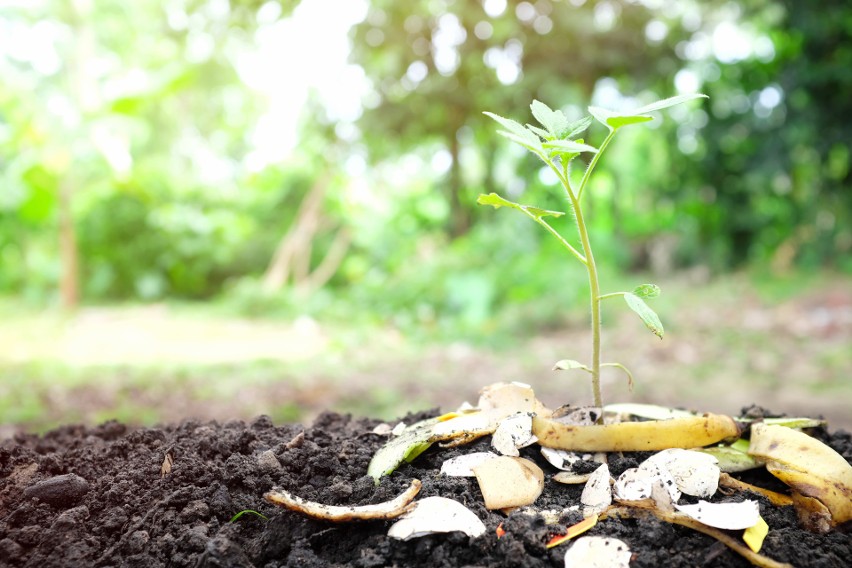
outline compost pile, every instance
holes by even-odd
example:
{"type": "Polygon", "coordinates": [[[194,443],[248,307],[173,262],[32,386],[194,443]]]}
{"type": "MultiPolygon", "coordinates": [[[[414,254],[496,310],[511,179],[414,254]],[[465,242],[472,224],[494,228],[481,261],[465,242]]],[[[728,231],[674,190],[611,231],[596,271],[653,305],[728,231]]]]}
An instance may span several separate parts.
{"type": "MultiPolygon", "coordinates": [[[[288,567],[471,566],[563,566],[566,545],[546,548],[549,538],[582,519],[580,512],[565,513],[555,526],[520,510],[508,513],[486,510],[476,479],[440,475],[445,459],[488,448],[487,438],[451,450],[434,446],[377,484],[367,474],[368,463],[388,437],[374,431],[381,421],[325,412],[310,426],[291,424],[276,426],[268,417],[224,423],[190,421],[152,428],[132,429],[113,421],[95,427],[65,426],[41,436],[21,434],[0,444],[0,565],[37,567],[144,566],[288,567]],[[274,506],[262,496],[278,486],[306,499],[336,505],[361,505],[389,501],[406,490],[416,478],[423,482],[419,497],[444,496],[464,504],[484,522],[487,531],[476,539],[457,532],[401,540],[387,537],[392,521],[380,520],[333,524],[274,506]]],[[[606,518],[585,534],[615,537],[630,546],[630,567],[684,566],[741,567],[749,563],[712,538],[689,529],[655,520],[606,518]]],[[[852,557],[852,537],[841,529],[818,535],[801,528],[793,507],[776,507],[763,497],[748,495],[759,502],[761,515],[771,527],[760,554],[799,567],[840,567],[852,557]]],[[[561,510],[577,502],[583,487],[548,482],[534,507],[561,510]]],[[[852,437],[847,432],[819,430],[814,435],[852,462],[852,437]]],[[[761,468],[737,476],[750,483],[783,492],[786,487],[761,468]]],[[[640,463],[645,456],[631,453],[609,455],[609,467],[613,476],[640,463]]],[[[550,477],[555,471],[536,448],[521,448],[521,456],[537,463],[550,477]]],[[[405,417],[406,424],[437,415],[438,411],[405,417]]]]}

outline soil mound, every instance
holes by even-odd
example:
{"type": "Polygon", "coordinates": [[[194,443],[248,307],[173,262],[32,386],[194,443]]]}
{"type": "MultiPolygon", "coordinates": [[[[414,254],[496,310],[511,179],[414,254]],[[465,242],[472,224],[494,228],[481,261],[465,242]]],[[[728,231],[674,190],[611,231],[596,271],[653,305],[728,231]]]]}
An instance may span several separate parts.
{"type": "MultiPolygon", "coordinates": [[[[527,567],[562,566],[566,545],[545,549],[548,538],[581,518],[564,515],[559,526],[546,526],[540,517],[486,511],[475,479],[440,477],[439,467],[446,458],[484,448],[486,440],[450,451],[434,447],[376,486],[366,473],[368,462],[386,438],[371,432],[378,421],[325,412],[309,427],[291,424],[276,426],[264,415],[248,423],[186,422],[154,428],[132,429],[113,421],[96,427],[66,426],[41,436],[19,435],[0,444],[0,566],[49,567],[263,567],[498,566],[527,567]],[[474,540],[458,532],[403,541],[387,538],[388,521],[335,524],[313,520],[267,503],[261,495],[277,485],[305,498],[331,504],[364,504],[385,501],[401,493],[414,477],[424,482],[420,497],[439,495],[464,503],[486,523],[487,533],[474,540]],[[236,513],[250,508],[269,519],[248,513],[231,522],[236,513]],[[495,531],[500,523],[506,534],[498,539],[495,531]]],[[[687,566],[742,567],[750,564],[708,536],[662,522],[606,519],[587,534],[613,536],[625,541],[633,552],[631,567],[687,566]]],[[[799,567],[841,567],[852,558],[852,536],[839,531],[820,536],[800,529],[793,508],[778,508],[761,499],[761,514],[771,527],[762,554],[799,567]]],[[[578,502],[581,488],[549,483],[535,507],[559,509],[578,502]]],[[[842,431],[833,434],[821,433],[821,438],[852,462],[852,436],[842,431]]],[[[636,465],[643,456],[627,454],[610,460],[612,475],[636,465]]],[[[783,487],[762,470],[744,476],[748,482],[783,491],[783,487]]],[[[552,474],[552,468],[530,447],[521,453],[552,474]]],[[[423,418],[424,414],[406,417],[408,421],[423,418]]]]}

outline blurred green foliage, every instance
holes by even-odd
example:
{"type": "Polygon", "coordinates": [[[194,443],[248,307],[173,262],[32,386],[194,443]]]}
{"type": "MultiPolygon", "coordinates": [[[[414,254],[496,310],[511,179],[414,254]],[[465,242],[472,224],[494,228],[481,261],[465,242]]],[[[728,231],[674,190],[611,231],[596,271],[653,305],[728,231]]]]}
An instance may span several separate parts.
{"type": "MultiPolygon", "coordinates": [[[[368,317],[435,332],[456,326],[489,329],[496,306],[505,307],[503,319],[556,325],[561,316],[526,306],[543,295],[570,305],[582,296],[583,276],[561,257],[537,227],[474,207],[476,194],[499,191],[546,208],[561,209],[539,164],[499,142],[481,110],[522,118],[534,97],[575,116],[588,104],[627,108],[684,90],[710,94],[706,109],[659,124],[660,132],[631,132],[614,146],[589,194],[593,237],[605,268],[667,270],[697,266],[718,272],[752,262],[779,272],[797,265],[852,269],[852,201],[850,163],[852,80],[852,6],[833,0],[816,11],[793,1],[745,0],[739,3],[599,1],[370,2],[352,33],[351,62],[362,67],[370,85],[358,120],[336,118],[314,100],[304,111],[300,142],[284,160],[252,168],[250,134],[264,119],[265,101],[240,75],[237,60],[254,48],[258,35],[299,8],[296,2],[185,0],[165,3],[49,0],[33,4],[17,2],[0,9],[0,121],[0,291],[40,305],[54,301],[63,264],[59,252],[62,194],[67,192],[80,264],[78,277],[85,302],[226,297],[229,305],[250,314],[321,312],[341,317],[368,317]],[[292,263],[283,289],[271,292],[265,275],[284,238],[303,220],[300,208],[321,183],[327,184],[300,259],[292,263]],[[343,256],[322,287],[299,286],[331,256],[341,229],[352,231],[343,256]],[[16,45],[31,36],[42,46],[16,45]]],[[[281,53],[281,67],[272,61],[268,73],[286,73],[286,61],[311,54],[281,53]]],[[[599,128],[588,135],[597,144],[604,134],[599,128]]]]}

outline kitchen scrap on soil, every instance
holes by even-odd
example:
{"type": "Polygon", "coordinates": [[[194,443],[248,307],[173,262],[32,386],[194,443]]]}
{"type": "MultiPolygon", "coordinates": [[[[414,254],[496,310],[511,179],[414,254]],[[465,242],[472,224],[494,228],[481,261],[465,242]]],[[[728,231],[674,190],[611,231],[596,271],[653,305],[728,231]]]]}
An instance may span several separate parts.
{"type": "MultiPolygon", "coordinates": [[[[366,471],[375,453],[387,442],[387,435],[373,433],[381,422],[326,412],[311,425],[274,425],[268,417],[224,423],[191,421],[152,428],[131,429],[112,421],[96,427],[66,426],[41,436],[20,434],[0,444],[0,566],[260,566],[269,567],[302,566],[562,566],[574,539],[548,548],[548,543],[585,519],[581,511],[570,508],[580,503],[583,486],[552,482],[559,471],[534,445],[518,449],[519,456],[544,471],[546,480],[534,505],[538,515],[523,507],[510,512],[487,509],[476,477],[452,477],[440,474],[444,461],[475,452],[493,452],[488,435],[455,448],[430,447],[376,484],[366,471]],[[416,479],[423,483],[415,502],[434,497],[453,499],[471,511],[483,524],[486,532],[474,537],[458,531],[403,540],[387,535],[396,519],[335,523],[276,507],[261,497],[278,486],[305,500],[345,507],[381,504],[402,495],[416,479]],[[247,514],[229,523],[237,513],[255,510],[270,520],[247,514]],[[172,455],[171,471],[162,473],[165,456],[172,455]]],[[[638,518],[613,514],[600,519],[581,535],[616,538],[630,549],[630,567],[685,566],[745,567],[749,562],[709,536],[649,515],[638,518]]],[[[821,534],[803,530],[793,506],[774,506],[767,496],[755,494],[720,495],[724,487],[715,496],[723,501],[755,500],[769,531],[759,552],[766,557],[796,566],[842,566],[852,555],[850,534],[837,529],[821,534]]],[[[852,459],[852,438],[849,433],[818,428],[810,432],[841,455],[848,464],[852,459]]],[[[645,461],[652,452],[618,452],[608,455],[608,470],[614,479],[645,461]]],[[[786,485],[762,468],[731,474],[737,480],[788,495],[786,485]]],[[[572,469],[591,473],[601,465],[582,456],[572,469]]],[[[406,425],[440,415],[438,411],[404,417],[406,425]]],[[[743,531],[726,531],[738,540],[743,531]]]]}

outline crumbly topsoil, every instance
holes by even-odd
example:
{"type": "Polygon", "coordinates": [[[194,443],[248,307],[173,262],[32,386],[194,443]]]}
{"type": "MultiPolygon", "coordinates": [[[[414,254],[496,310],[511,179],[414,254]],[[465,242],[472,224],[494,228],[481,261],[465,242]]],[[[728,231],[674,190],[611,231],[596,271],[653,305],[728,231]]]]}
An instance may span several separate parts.
{"type": "MultiPolygon", "coordinates": [[[[549,550],[544,547],[548,538],[581,519],[578,513],[566,514],[556,527],[518,511],[509,515],[485,510],[475,479],[442,477],[437,474],[443,459],[478,449],[487,439],[452,451],[434,447],[376,486],[366,474],[368,462],[385,438],[370,432],[379,422],[326,412],[309,427],[291,424],[276,426],[265,416],[251,422],[207,423],[191,421],[154,428],[131,429],[112,421],[96,427],[65,426],[43,436],[19,435],[0,444],[0,566],[56,567],[327,567],[342,566],[527,567],[562,566],[567,543],[549,550]],[[420,497],[439,495],[461,501],[487,524],[486,535],[473,539],[458,533],[428,536],[404,542],[387,538],[388,521],[339,524],[317,521],[268,504],[261,495],[277,485],[305,498],[331,504],[363,504],[384,501],[401,493],[414,477],[424,482],[420,497]],[[249,513],[230,523],[235,514],[248,508],[267,516],[268,520],[249,513]],[[160,473],[167,453],[173,458],[170,474],[160,473]],[[498,539],[495,530],[502,523],[505,535],[498,539]]],[[[742,567],[750,564],[708,536],[653,520],[607,520],[601,521],[588,534],[618,537],[634,551],[630,567],[742,567]]],[[[838,531],[819,536],[800,529],[793,508],[777,508],[760,499],[761,513],[771,528],[761,553],[799,567],[842,567],[852,558],[852,535],[838,531]]],[[[560,509],[578,502],[581,488],[548,482],[535,507],[560,509]]],[[[852,462],[852,436],[844,431],[817,434],[852,462]]],[[[613,476],[636,464],[645,456],[625,454],[609,457],[613,476]]],[[[782,486],[762,470],[744,475],[748,482],[784,491],[782,486]]],[[[521,454],[539,463],[549,477],[554,471],[532,447],[521,454]]]]}

